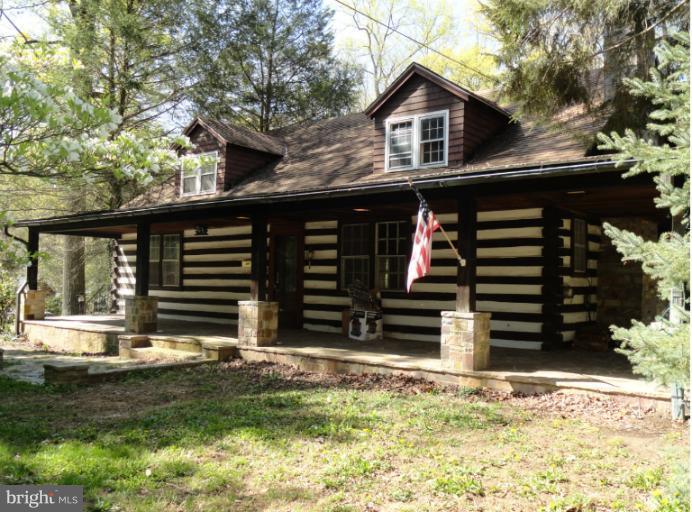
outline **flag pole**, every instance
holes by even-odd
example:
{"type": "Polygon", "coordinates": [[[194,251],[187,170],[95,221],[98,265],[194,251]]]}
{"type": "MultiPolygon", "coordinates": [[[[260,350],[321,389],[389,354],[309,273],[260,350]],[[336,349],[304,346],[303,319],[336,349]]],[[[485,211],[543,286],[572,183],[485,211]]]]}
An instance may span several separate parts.
{"type": "MultiPolygon", "coordinates": [[[[465,267],[466,263],[464,259],[461,256],[448,235],[447,234],[442,225],[442,223],[439,223],[440,230],[454,253],[458,261],[460,267],[465,267]]],[[[418,199],[422,199],[422,195],[413,185],[412,181],[410,177],[408,177],[407,180],[409,186],[416,194],[420,198],[418,199]]]]}

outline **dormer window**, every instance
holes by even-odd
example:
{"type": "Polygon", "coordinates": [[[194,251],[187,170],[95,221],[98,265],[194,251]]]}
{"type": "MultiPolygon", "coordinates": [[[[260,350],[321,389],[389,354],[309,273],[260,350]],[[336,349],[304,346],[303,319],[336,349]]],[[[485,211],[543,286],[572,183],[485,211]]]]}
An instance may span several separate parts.
{"type": "Polygon", "coordinates": [[[419,115],[404,118],[388,119],[386,126],[386,170],[390,171],[415,169],[424,167],[443,166],[447,165],[448,141],[448,110],[419,115]]]}
{"type": "Polygon", "coordinates": [[[218,156],[217,151],[186,156],[181,171],[181,196],[187,196],[215,193],[216,191],[217,172],[218,156]]]}

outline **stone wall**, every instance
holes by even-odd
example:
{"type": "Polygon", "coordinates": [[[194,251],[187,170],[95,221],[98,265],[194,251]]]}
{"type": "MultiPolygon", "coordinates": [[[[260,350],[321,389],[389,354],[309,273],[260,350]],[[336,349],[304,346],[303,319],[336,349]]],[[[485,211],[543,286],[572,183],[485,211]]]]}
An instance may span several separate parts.
{"type": "MultiPolygon", "coordinates": [[[[606,329],[609,325],[629,326],[633,318],[649,323],[662,309],[662,302],[657,298],[655,283],[647,276],[643,272],[639,263],[633,262],[623,262],[619,254],[608,237],[603,235],[602,244],[602,251],[599,258],[598,267],[598,290],[597,295],[598,305],[597,316],[599,327],[606,329]]],[[[658,228],[655,222],[646,219],[634,217],[626,218],[608,218],[603,220],[610,223],[619,228],[633,232],[648,240],[655,240],[658,236],[658,228]]]]}
{"type": "Polygon", "coordinates": [[[99,332],[52,326],[50,322],[30,322],[23,323],[23,333],[32,343],[45,346],[54,351],[78,353],[99,354],[117,354],[117,334],[113,333],[99,332]]]}
{"type": "Polygon", "coordinates": [[[448,369],[474,371],[488,368],[490,355],[490,313],[443,311],[441,314],[442,318],[441,331],[441,356],[442,366],[448,369]]]}
{"type": "Polygon", "coordinates": [[[265,346],[275,344],[278,336],[278,316],[279,306],[278,302],[256,301],[238,301],[239,310],[238,329],[238,342],[240,345],[257,346],[265,346]]]}

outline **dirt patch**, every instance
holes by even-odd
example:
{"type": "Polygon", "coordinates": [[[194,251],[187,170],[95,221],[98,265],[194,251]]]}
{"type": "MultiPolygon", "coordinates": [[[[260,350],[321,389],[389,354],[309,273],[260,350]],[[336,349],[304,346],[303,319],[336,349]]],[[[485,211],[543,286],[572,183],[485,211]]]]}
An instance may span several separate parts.
{"type": "Polygon", "coordinates": [[[230,371],[243,372],[250,381],[278,389],[319,387],[323,388],[342,387],[364,390],[377,390],[412,395],[427,393],[441,393],[453,395],[465,395],[471,402],[501,402],[533,413],[548,414],[563,418],[579,418],[613,430],[632,431],[653,435],[665,432],[685,429],[687,424],[666,419],[650,407],[643,407],[624,397],[559,392],[542,394],[527,395],[520,393],[507,393],[483,389],[461,389],[455,386],[445,386],[406,376],[367,374],[363,375],[345,374],[323,374],[304,371],[292,366],[269,363],[251,363],[240,360],[235,360],[217,366],[216,371],[220,373],[230,371]]]}

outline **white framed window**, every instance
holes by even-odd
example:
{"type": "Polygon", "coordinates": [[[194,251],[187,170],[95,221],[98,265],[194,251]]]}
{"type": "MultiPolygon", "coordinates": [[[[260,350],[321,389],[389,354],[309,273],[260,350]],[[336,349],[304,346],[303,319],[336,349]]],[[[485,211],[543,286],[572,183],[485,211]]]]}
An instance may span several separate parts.
{"type": "Polygon", "coordinates": [[[161,257],[161,282],[162,286],[179,286],[180,282],[180,250],[181,236],[178,234],[164,234],[163,239],[161,257]]]}
{"type": "Polygon", "coordinates": [[[183,165],[181,172],[181,196],[188,196],[214,193],[216,190],[216,185],[218,161],[218,152],[209,152],[206,153],[190,155],[183,158],[188,159],[193,159],[197,165],[183,165]]]}
{"type": "Polygon", "coordinates": [[[376,256],[376,287],[382,290],[404,291],[405,287],[408,247],[411,240],[410,225],[408,221],[388,221],[376,223],[376,245],[375,250],[376,256]]]}
{"type": "Polygon", "coordinates": [[[448,144],[448,126],[449,110],[440,111],[400,118],[395,118],[386,120],[385,171],[407,170],[426,167],[447,166],[448,144]]]}
{"type": "Polygon", "coordinates": [[[357,281],[368,287],[370,286],[370,223],[359,223],[357,224],[346,224],[341,226],[341,259],[340,263],[341,269],[341,288],[345,290],[357,281]]]}

